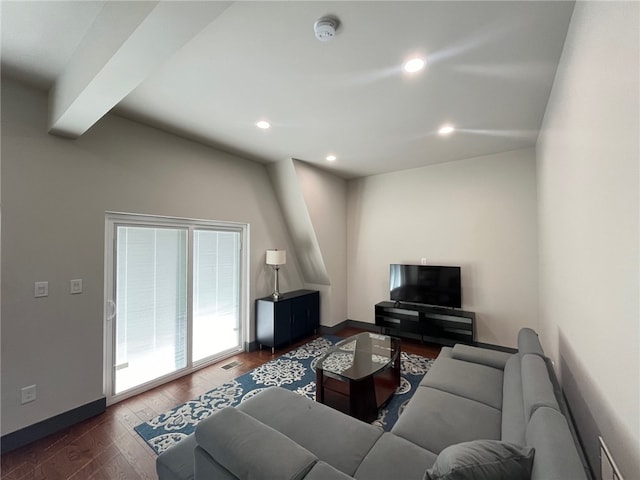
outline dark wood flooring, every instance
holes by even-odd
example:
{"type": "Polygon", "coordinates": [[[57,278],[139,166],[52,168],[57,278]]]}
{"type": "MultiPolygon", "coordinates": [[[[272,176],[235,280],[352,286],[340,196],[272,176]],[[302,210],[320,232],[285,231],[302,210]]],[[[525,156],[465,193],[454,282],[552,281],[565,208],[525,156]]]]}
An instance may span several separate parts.
{"type": "MultiPolygon", "coordinates": [[[[269,350],[242,353],[144,393],[110,406],[105,413],[1,456],[1,478],[5,480],[62,479],[86,480],[90,479],[121,480],[157,479],[155,468],[156,455],[132,428],[154,417],[181,403],[196,397],[310,340],[307,339],[286,349],[277,350],[273,356],[269,350]],[[227,370],[221,367],[237,360],[240,364],[227,370]]],[[[435,346],[403,339],[402,350],[433,358],[438,355],[440,348],[435,346]]],[[[346,328],[337,334],[346,337],[362,331],[354,328],[346,328]]]]}

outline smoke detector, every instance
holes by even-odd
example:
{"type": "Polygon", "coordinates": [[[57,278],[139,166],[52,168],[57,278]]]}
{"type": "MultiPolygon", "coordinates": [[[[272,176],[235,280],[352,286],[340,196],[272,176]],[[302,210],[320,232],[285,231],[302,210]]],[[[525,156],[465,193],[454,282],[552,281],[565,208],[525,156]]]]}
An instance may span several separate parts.
{"type": "Polygon", "coordinates": [[[325,42],[331,40],[335,35],[337,29],[339,25],[339,21],[336,17],[330,16],[326,16],[321,18],[314,23],[314,30],[316,38],[321,41],[325,42]]]}

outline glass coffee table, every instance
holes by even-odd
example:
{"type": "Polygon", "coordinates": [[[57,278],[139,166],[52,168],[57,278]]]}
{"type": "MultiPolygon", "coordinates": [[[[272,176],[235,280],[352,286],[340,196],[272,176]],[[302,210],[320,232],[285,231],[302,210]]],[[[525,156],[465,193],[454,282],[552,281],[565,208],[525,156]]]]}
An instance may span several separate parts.
{"type": "Polygon", "coordinates": [[[352,416],[369,423],[377,418],[379,408],[389,400],[400,384],[401,341],[397,338],[368,332],[353,336],[341,341],[328,350],[316,363],[316,400],[352,416]]]}

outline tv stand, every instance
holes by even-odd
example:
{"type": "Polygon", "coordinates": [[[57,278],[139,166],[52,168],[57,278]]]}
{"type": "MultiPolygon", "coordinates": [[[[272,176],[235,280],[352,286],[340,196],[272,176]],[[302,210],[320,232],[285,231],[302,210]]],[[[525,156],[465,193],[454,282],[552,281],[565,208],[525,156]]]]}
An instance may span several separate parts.
{"type": "Polygon", "coordinates": [[[388,333],[392,330],[419,335],[422,340],[449,346],[459,343],[474,345],[476,340],[475,327],[475,313],[456,309],[416,304],[410,304],[397,302],[385,301],[375,305],[375,323],[383,333],[388,333]]]}

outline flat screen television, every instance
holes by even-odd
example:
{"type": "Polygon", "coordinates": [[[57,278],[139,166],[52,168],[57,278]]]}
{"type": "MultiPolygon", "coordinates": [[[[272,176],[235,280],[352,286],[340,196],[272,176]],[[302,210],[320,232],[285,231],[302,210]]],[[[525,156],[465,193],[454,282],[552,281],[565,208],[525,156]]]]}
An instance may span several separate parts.
{"type": "Polygon", "coordinates": [[[390,264],[390,297],[392,301],[423,304],[454,308],[461,308],[461,268],[456,266],[440,266],[418,265],[390,264]]]}

